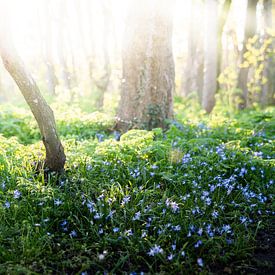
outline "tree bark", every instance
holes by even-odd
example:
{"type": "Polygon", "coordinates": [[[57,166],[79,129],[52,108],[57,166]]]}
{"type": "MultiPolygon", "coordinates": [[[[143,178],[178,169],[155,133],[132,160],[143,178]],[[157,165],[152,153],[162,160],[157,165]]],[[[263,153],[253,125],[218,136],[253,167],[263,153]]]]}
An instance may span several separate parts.
{"type": "Polygon", "coordinates": [[[205,5],[205,14],[204,45],[204,81],[202,99],[202,106],[207,113],[211,112],[215,105],[215,94],[217,87],[217,28],[218,22],[217,18],[218,8],[218,4],[216,0],[206,0],[205,5]]]}
{"type": "MultiPolygon", "coordinates": [[[[64,150],[57,133],[54,115],[52,110],[46,102],[40,92],[38,87],[29,72],[25,68],[24,64],[17,55],[14,47],[8,32],[6,19],[1,12],[0,36],[0,53],[4,66],[16,83],[30,108],[38,124],[44,145],[46,149],[46,158],[44,167],[49,169],[51,171],[61,172],[63,171],[66,158],[64,152],[64,150]]],[[[4,8],[0,6],[1,10],[4,8]]]]}
{"type": "Polygon", "coordinates": [[[165,126],[165,120],[173,117],[173,103],[174,79],[175,75],[174,70],[174,64],[172,50],[172,1],[166,0],[139,0],[133,0],[130,8],[126,25],[124,40],[123,57],[123,73],[121,97],[118,112],[118,128],[125,131],[131,128],[144,128],[149,129],[165,126]]]}
{"type": "MultiPolygon", "coordinates": [[[[248,41],[249,38],[253,37],[256,33],[256,26],[257,28],[256,19],[256,9],[258,1],[259,0],[249,0],[247,6],[247,11],[245,23],[245,31],[243,44],[243,48],[241,54],[241,65],[243,62],[243,56],[246,51],[247,53],[247,49],[246,45],[248,41]]],[[[246,108],[249,104],[248,88],[247,87],[249,68],[240,68],[239,75],[238,74],[237,88],[241,90],[242,92],[242,104],[240,104],[239,108],[241,109],[246,108]]]]}

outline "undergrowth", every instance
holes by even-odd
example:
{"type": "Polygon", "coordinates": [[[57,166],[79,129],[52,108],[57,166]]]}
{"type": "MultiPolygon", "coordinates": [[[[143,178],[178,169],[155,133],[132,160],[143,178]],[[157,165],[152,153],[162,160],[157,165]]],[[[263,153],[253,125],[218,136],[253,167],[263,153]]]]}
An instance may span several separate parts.
{"type": "Polygon", "coordinates": [[[54,273],[92,274],[105,272],[116,273],[148,273],[187,274],[200,272],[209,273],[215,266],[225,266],[233,262],[248,261],[254,251],[257,232],[267,226],[270,219],[274,214],[274,131],[274,108],[264,111],[248,111],[237,114],[224,114],[218,110],[210,117],[195,109],[192,113],[182,102],[176,102],[177,120],[168,122],[168,130],[155,129],[151,131],[132,130],[122,135],[112,130],[114,119],[99,113],[87,114],[71,109],[65,114],[56,114],[58,129],[67,154],[66,172],[60,177],[51,173],[46,179],[43,172],[37,173],[34,163],[44,158],[44,152],[37,128],[30,114],[17,109],[11,110],[1,109],[0,140],[0,273],[54,273]]]}

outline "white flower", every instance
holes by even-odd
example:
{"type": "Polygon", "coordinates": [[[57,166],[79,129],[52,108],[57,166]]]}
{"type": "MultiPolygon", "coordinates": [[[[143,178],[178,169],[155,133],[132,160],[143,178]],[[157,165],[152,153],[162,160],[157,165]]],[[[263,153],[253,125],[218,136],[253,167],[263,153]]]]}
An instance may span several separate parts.
{"type": "Polygon", "coordinates": [[[102,252],[104,253],[98,254],[98,259],[100,260],[104,260],[105,256],[107,255],[107,251],[105,250],[102,252]]]}

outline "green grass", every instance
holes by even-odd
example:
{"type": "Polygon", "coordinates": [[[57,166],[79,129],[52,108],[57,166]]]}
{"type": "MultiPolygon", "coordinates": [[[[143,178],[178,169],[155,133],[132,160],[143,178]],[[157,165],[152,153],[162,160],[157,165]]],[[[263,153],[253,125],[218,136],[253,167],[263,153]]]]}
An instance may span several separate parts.
{"type": "Polygon", "coordinates": [[[120,141],[115,140],[113,130],[113,118],[99,113],[87,114],[75,109],[67,109],[66,114],[56,111],[57,124],[67,155],[66,173],[61,177],[52,174],[45,178],[44,173],[35,171],[35,163],[44,158],[44,152],[36,125],[29,113],[20,109],[2,108],[0,114],[0,212],[0,273],[16,274],[41,273],[50,274],[67,273],[101,274],[105,271],[113,273],[132,272],[179,274],[200,272],[209,273],[215,266],[226,266],[231,262],[249,261],[254,250],[257,232],[266,227],[274,212],[274,131],[274,107],[263,111],[248,111],[237,114],[227,113],[217,110],[211,116],[207,116],[198,109],[190,110],[187,104],[178,100],[175,105],[178,121],[170,121],[168,130],[155,129],[151,131],[133,130],[121,136],[120,141]]]}

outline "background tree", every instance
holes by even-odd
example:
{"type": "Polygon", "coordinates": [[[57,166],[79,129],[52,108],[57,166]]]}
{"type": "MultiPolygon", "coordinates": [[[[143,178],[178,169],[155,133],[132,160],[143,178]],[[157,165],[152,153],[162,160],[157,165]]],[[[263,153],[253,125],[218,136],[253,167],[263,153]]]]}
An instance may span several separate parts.
{"type": "Polygon", "coordinates": [[[0,3],[0,12],[1,10],[0,19],[0,53],[4,66],[16,83],[30,108],[38,124],[44,145],[46,149],[46,158],[44,167],[52,171],[60,172],[63,171],[66,158],[65,156],[63,147],[59,139],[56,129],[54,113],[41,94],[38,87],[30,74],[26,69],[16,52],[15,48],[9,35],[5,13],[7,12],[0,3]]]}
{"type": "MultiPolygon", "coordinates": [[[[275,76],[273,68],[275,64],[274,60],[275,59],[270,56],[266,56],[265,58],[264,65],[264,70],[263,75],[266,80],[266,82],[262,87],[262,92],[260,100],[261,104],[264,108],[268,103],[268,102],[272,102],[272,98],[274,94],[274,80],[275,76]]],[[[264,0],[263,3],[263,10],[264,32],[264,39],[268,39],[269,37],[268,31],[271,30],[272,26],[272,0],[264,0]]],[[[274,45],[271,42],[270,47],[272,49],[274,45]]]]}
{"type": "Polygon", "coordinates": [[[56,87],[58,84],[58,80],[55,71],[55,69],[53,57],[53,50],[52,35],[53,37],[52,30],[52,20],[48,20],[49,18],[52,19],[51,16],[52,1],[48,1],[47,3],[44,3],[44,7],[43,12],[45,14],[40,14],[43,19],[44,21],[45,19],[44,25],[43,23],[44,28],[43,32],[44,38],[42,41],[44,42],[44,61],[46,65],[46,76],[47,88],[50,95],[55,96],[56,96],[56,87]]]}
{"type": "Polygon", "coordinates": [[[217,43],[218,39],[217,34],[218,20],[217,16],[218,12],[218,2],[215,0],[206,0],[205,4],[204,41],[204,77],[202,99],[202,106],[207,113],[210,113],[215,105],[215,94],[217,86],[217,60],[218,56],[217,49],[217,43]]]}
{"type": "MultiPolygon", "coordinates": [[[[232,1],[233,0],[224,0],[220,9],[220,11],[218,17],[218,41],[217,50],[218,54],[217,65],[217,78],[218,78],[222,71],[222,64],[223,48],[222,41],[225,24],[226,24],[228,17],[232,1]]],[[[219,83],[217,80],[217,90],[219,90],[219,83]]]]}
{"type": "Polygon", "coordinates": [[[106,0],[101,1],[101,6],[103,18],[103,24],[102,41],[101,48],[103,52],[103,73],[99,79],[96,79],[93,75],[93,80],[97,88],[98,92],[97,98],[96,101],[96,106],[98,110],[102,110],[104,103],[104,95],[108,87],[110,81],[111,73],[111,68],[109,52],[109,45],[108,41],[109,41],[111,27],[111,23],[110,19],[111,17],[110,2],[106,0]]]}
{"type": "Polygon", "coordinates": [[[172,1],[166,0],[154,0],[150,1],[144,0],[135,0],[131,2],[128,13],[124,39],[124,44],[122,56],[123,62],[123,70],[121,98],[118,111],[118,127],[123,130],[135,127],[151,129],[157,127],[164,127],[165,119],[172,118],[173,114],[174,67],[172,48],[172,1]]]}
{"type": "MultiPolygon", "coordinates": [[[[244,59],[244,55],[247,51],[247,45],[248,39],[253,37],[256,33],[257,24],[255,23],[257,22],[256,11],[258,0],[249,0],[247,3],[247,10],[245,24],[245,31],[244,36],[243,45],[241,53],[241,59],[240,63],[242,64],[244,59]]],[[[243,67],[243,65],[240,69],[238,76],[237,88],[241,90],[242,94],[241,96],[242,102],[240,106],[240,108],[244,108],[248,106],[249,104],[249,99],[248,90],[247,86],[249,69],[248,67],[243,67]]]]}
{"type": "Polygon", "coordinates": [[[70,101],[72,101],[73,97],[72,91],[73,85],[72,81],[73,77],[68,65],[68,49],[66,49],[66,42],[68,42],[67,35],[68,37],[68,33],[66,30],[66,20],[68,20],[67,6],[63,0],[61,0],[60,2],[59,0],[58,11],[58,17],[57,19],[59,24],[58,29],[57,43],[57,47],[59,62],[60,63],[63,82],[65,88],[70,94],[70,101]]]}
{"type": "Polygon", "coordinates": [[[197,19],[200,15],[203,10],[202,7],[202,3],[199,1],[195,1],[191,0],[189,3],[188,31],[187,40],[187,50],[183,73],[181,78],[182,78],[179,94],[185,98],[193,92],[197,92],[200,100],[201,100],[203,81],[203,36],[202,25],[199,24],[197,19]]]}

